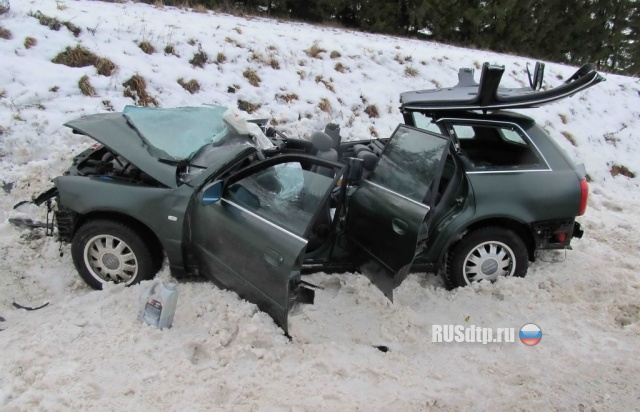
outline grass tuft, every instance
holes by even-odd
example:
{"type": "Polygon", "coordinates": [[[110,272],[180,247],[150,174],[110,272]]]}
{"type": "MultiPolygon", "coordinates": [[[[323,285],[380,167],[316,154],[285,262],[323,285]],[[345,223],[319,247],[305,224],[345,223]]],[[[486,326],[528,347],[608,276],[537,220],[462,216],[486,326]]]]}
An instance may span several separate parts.
{"type": "Polygon", "coordinates": [[[345,73],[346,69],[344,65],[340,62],[337,62],[335,66],[334,67],[335,70],[341,73],[345,73]]]}
{"type": "Polygon", "coordinates": [[[216,63],[218,64],[222,64],[226,62],[227,60],[227,58],[225,54],[221,52],[218,52],[216,58],[216,63]]]}
{"type": "Polygon", "coordinates": [[[322,53],[326,53],[327,50],[319,46],[318,42],[314,42],[310,48],[306,50],[305,51],[305,52],[309,57],[318,59],[322,59],[322,53]]]}
{"type": "Polygon", "coordinates": [[[562,131],[561,133],[573,146],[577,146],[577,143],[574,136],[571,133],[567,131],[562,131]]]}
{"type": "Polygon", "coordinates": [[[207,54],[199,46],[199,51],[194,54],[193,58],[189,60],[189,63],[194,67],[204,68],[204,67],[208,62],[209,59],[207,54]]]}
{"type": "Polygon", "coordinates": [[[238,105],[238,109],[246,112],[250,114],[253,113],[259,109],[260,109],[261,105],[259,104],[252,103],[244,100],[238,100],[237,105],[238,105]]]}
{"type": "Polygon", "coordinates": [[[133,99],[136,105],[142,106],[146,107],[152,105],[156,107],[159,107],[157,100],[153,97],[149,95],[146,89],[146,80],[141,76],[136,74],[123,83],[125,89],[123,93],[124,97],[129,97],[133,99]]]}
{"type": "Polygon", "coordinates": [[[330,56],[331,59],[336,59],[341,57],[341,53],[336,50],[332,50],[334,51],[331,51],[330,56]]]}
{"type": "Polygon", "coordinates": [[[90,83],[89,79],[87,75],[83,75],[80,79],[78,83],[78,86],[83,95],[91,97],[93,97],[97,96],[97,94],[94,88],[90,83]]]}
{"type": "Polygon", "coordinates": [[[65,65],[69,67],[81,67],[94,66],[100,75],[110,76],[115,71],[117,67],[113,62],[108,59],[99,57],[90,51],[79,45],[74,48],[68,47],[62,52],[57,55],[52,61],[53,63],[65,65]]]}
{"type": "Polygon", "coordinates": [[[0,38],[7,40],[9,40],[13,38],[11,31],[1,26],[0,27],[0,38]]]}
{"type": "Polygon", "coordinates": [[[563,124],[567,124],[568,120],[567,116],[564,114],[559,114],[560,119],[563,124]]]}
{"type": "Polygon", "coordinates": [[[55,93],[59,91],[59,86],[54,86],[50,88],[49,91],[55,93]]]}
{"type": "Polygon", "coordinates": [[[156,52],[156,51],[155,47],[148,41],[144,40],[137,43],[140,49],[145,53],[149,55],[150,55],[156,52]]]}
{"type": "Polygon", "coordinates": [[[377,106],[373,104],[367,106],[366,107],[364,111],[370,118],[379,118],[379,112],[377,106]]]}
{"type": "Polygon", "coordinates": [[[330,80],[326,80],[324,79],[320,76],[316,76],[315,80],[316,82],[317,83],[321,83],[330,91],[335,93],[335,89],[332,84],[330,80]]]}
{"type": "Polygon", "coordinates": [[[188,91],[189,93],[194,94],[200,91],[201,87],[198,81],[194,79],[188,80],[190,81],[186,81],[182,78],[177,79],[177,83],[181,85],[184,89],[188,91]]]}
{"type": "Polygon", "coordinates": [[[290,103],[299,99],[298,95],[294,93],[287,93],[283,94],[276,94],[275,98],[283,101],[287,103],[290,103]]]}
{"type": "Polygon", "coordinates": [[[26,37],[24,41],[24,47],[27,49],[29,49],[37,45],[37,39],[34,38],[29,36],[30,37],[26,37]]]}
{"type": "Polygon", "coordinates": [[[47,16],[40,12],[39,10],[34,13],[29,13],[28,15],[37,19],[41,25],[46,26],[55,31],[59,31],[62,26],[64,26],[73,33],[75,37],[78,37],[82,31],[80,27],[77,26],[69,21],[62,22],[56,18],[47,16]]]}
{"type": "Polygon", "coordinates": [[[411,66],[406,66],[404,70],[404,72],[405,76],[410,77],[414,77],[418,76],[419,72],[418,71],[415,67],[411,66]]]}
{"type": "Polygon", "coordinates": [[[369,131],[372,137],[377,138],[379,137],[379,135],[376,129],[372,126],[369,129],[369,131]]]}
{"type": "Polygon", "coordinates": [[[261,79],[256,72],[252,69],[248,68],[243,72],[243,76],[248,80],[251,85],[257,87],[260,85],[261,79]]]}
{"type": "Polygon", "coordinates": [[[171,43],[170,43],[165,46],[164,51],[165,55],[173,55],[177,57],[180,57],[176,50],[175,51],[175,46],[171,43]]]}
{"type": "Polygon", "coordinates": [[[631,172],[628,168],[622,165],[618,165],[614,164],[611,169],[610,172],[612,177],[614,177],[620,174],[629,178],[635,178],[635,173],[631,172]]]}
{"type": "Polygon", "coordinates": [[[318,108],[322,111],[328,113],[331,111],[332,107],[330,101],[326,98],[322,98],[320,102],[318,104],[318,108]]]}

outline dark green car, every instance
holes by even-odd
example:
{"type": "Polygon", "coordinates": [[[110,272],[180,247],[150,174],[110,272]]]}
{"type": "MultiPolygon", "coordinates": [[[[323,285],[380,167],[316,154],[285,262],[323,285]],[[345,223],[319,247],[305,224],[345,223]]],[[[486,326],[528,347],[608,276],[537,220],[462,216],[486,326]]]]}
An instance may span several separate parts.
{"type": "Polygon", "coordinates": [[[304,273],[357,271],[365,275],[391,299],[394,290],[413,269],[444,273],[450,287],[506,276],[524,276],[538,249],[564,249],[583,232],[574,217],[584,214],[588,193],[584,169],[577,169],[556,144],[531,118],[501,110],[510,107],[532,107],[562,98],[604,80],[592,67],[585,67],[563,86],[541,92],[541,68],[537,68],[530,88],[514,90],[498,88],[502,68],[484,64],[479,85],[470,71],[461,70],[459,86],[450,89],[403,93],[400,106],[405,120],[388,139],[342,142],[336,124],[313,134],[310,141],[288,138],[275,130],[265,128],[266,121],[242,122],[218,107],[167,109],[126,108],[124,112],[94,115],[66,123],[73,130],[100,142],[76,157],[71,168],[55,180],[55,188],[39,197],[38,203],[55,198],[55,222],[60,239],[71,242],[74,264],[85,282],[98,290],[106,281],[132,284],[155,276],[166,256],[174,276],[203,275],[252,302],[271,315],[286,332],[288,313],[295,301],[313,302],[313,286],[303,280],[304,273]]]}

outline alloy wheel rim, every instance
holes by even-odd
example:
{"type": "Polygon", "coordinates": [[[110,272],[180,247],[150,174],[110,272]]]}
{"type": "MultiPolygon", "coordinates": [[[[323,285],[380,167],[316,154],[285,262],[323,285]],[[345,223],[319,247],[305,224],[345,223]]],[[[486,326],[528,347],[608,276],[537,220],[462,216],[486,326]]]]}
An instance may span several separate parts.
{"type": "Polygon", "coordinates": [[[93,277],[103,283],[108,282],[122,283],[129,284],[136,276],[138,272],[138,263],[135,255],[127,243],[117,237],[109,235],[99,235],[90,239],[86,244],[84,250],[84,260],[87,268],[93,277]]]}
{"type": "Polygon", "coordinates": [[[511,248],[502,242],[494,241],[488,241],[478,245],[468,253],[464,261],[463,268],[463,274],[466,282],[470,283],[483,280],[495,281],[500,277],[505,277],[512,276],[516,269],[515,256],[511,248]]]}

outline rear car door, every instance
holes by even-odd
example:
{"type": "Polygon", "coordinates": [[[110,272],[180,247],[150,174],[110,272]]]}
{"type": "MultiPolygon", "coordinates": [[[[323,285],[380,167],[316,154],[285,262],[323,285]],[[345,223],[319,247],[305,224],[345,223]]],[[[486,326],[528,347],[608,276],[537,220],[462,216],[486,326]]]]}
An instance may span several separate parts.
{"type": "Polygon", "coordinates": [[[393,289],[401,283],[408,273],[416,253],[418,243],[428,231],[428,215],[433,203],[433,192],[438,186],[449,144],[448,138],[438,134],[400,124],[395,131],[380,158],[372,174],[362,182],[350,199],[347,220],[347,235],[359,252],[358,261],[359,270],[373,282],[389,299],[393,300],[393,289]]]}
{"type": "Polygon", "coordinates": [[[278,325],[288,332],[287,325],[288,312],[297,298],[310,296],[300,281],[300,269],[311,227],[327,203],[332,190],[343,173],[341,164],[303,155],[281,155],[258,163],[234,174],[224,180],[212,183],[199,190],[189,213],[192,252],[200,270],[217,283],[238,293],[241,297],[257,304],[259,308],[272,316],[278,325]],[[334,177],[316,173],[313,166],[318,166],[335,171],[334,177]]]}

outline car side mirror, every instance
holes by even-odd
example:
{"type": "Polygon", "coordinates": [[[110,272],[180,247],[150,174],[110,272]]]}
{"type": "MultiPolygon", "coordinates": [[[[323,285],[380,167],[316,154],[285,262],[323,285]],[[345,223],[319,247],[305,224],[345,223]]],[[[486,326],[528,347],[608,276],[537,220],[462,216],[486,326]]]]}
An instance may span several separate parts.
{"type": "Polygon", "coordinates": [[[356,185],[361,181],[363,172],[363,165],[364,161],[362,159],[350,157],[348,160],[348,169],[346,179],[346,185],[356,185]]]}
{"type": "Polygon", "coordinates": [[[218,180],[213,183],[209,186],[204,189],[203,194],[202,200],[202,204],[206,206],[207,205],[218,202],[222,197],[224,186],[224,181],[218,180]]]}

